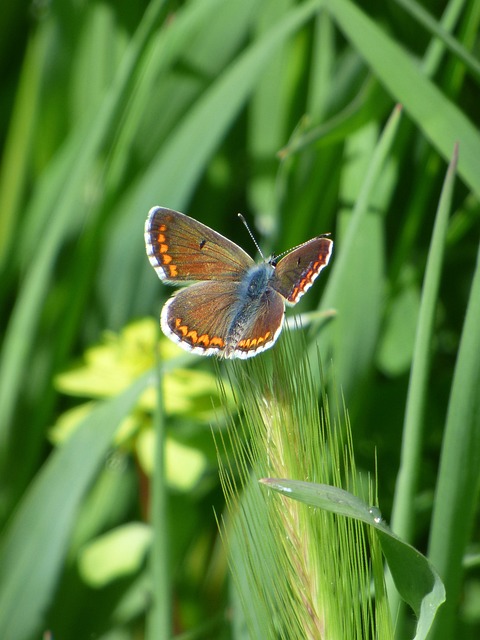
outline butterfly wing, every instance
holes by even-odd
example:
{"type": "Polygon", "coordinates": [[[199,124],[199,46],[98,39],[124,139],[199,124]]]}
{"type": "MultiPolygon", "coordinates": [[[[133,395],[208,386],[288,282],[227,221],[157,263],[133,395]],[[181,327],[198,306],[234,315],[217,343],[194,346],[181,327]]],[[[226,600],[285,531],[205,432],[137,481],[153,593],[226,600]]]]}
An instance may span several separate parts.
{"type": "Polygon", "coordinates": [[[216,355],[228,358],[248,358],[273,345],[281,330],[284,313],[284,303],[282,297],[272,289],[268,289],[262,296],[252,317],[245,318],[241,313],[242,303],[239,299],[239,283],[218,281],[195,283],[179,291],[167,301],[162,310],[161,319],[162,330],[168,337],[184,349],[200,355],[216,355]]]}
{"type": "Polygon", "coordinates": [[[202,282],[191,285],[179,291],[168,300],[163,308],[161,316],[161,326],[164,334],[184,349],[202,355],[223,354],[227,346],[228,334],[235,312],[235,305],[238,293],[238,284],[230,281],[217,281],[215,282],[202,282]]]}
{"type": "Polygon", "coordinates": [[[239,246],[205,225],[177,211],[154,206],[149,212],[145,225],[145,243],[148,257],[158,276],[167,283],[205,281],[210,280],[239,281],[247,269],[255,264],[252,258],[239,246]]]}
{"type": "Polygon", "coordinates": [[[247,327],[244,328],[238,339],[235,339],[231,347],[230,357],[248,358],[254,356],[258,353],[272,347],[276,341],[281,331],[283,324],[285,307],[284,300],[281,295],[271,288],[268,288],[262,295],[258,309],[254,317],[247,327]]]}
{"type": "Polygon", "coordinates": [[[296,304],[300,298],[310,287],[323,268],[328,264],[333,248],[333,242],[328,237],[320,236],[314,238],[294,249],[281,259],[276,266],[275,272],[271,280],[271,286],[277,291],[292,305],[296,304]]]}

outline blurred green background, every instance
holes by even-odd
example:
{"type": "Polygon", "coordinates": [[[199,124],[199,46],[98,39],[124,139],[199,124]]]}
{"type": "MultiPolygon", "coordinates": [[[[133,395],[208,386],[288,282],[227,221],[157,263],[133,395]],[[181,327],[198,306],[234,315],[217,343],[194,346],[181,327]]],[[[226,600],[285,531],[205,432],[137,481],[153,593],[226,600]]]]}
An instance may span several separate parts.
{"type": "MultiPolygon", "coordinates": [[[[373,474],[377,455],[379,500],[383,516],[435,563],[448,588],[444,622],[431,638],[476,638],[480,632],[480,572],[478,503],[480,456],[480,305],[476,270],[480,232],[479,2],[471,1],[390,1],[190,0],[183,2],[63,1],[6,3],[0,15],[1,112],[0,237],[1,282],[0,457],[1,523],[0,627],[3,639],[37,638],[51,630],[54,638],[143,638],[151,595],[146,558],[152,534],[148,523],[155,392],[143,375],[153,368],[159,310],[172,290],[161,285],[145,255],[143,225],[151,205],[180,209],[231,238],[254,256],[254,248],[236,213],[244,213],[266,254],[279,253],[320,233],[331,232],[335,243],[333,261],[295,311],[335,309],[337,314],[317,336],[323,362],[330,362],[350,413],[358,467],[373,474]],[[434,244],[432,234],[443,186],[453,189],[453,177],[444,179],[457,142],[459,154],[455,187],[447,206],[448,224],[434,244]],[[432,318],[420,323],[427,261],[436,249],[439,284],[428,284],[432,318]],[[80,404],[81,415],[93,415],[84,436],[68,440],[80,404]],[[404,491],[397,478],[402,459],[413,486],[404,491]],[[409,387],[414,363],[421,372],[409,387]]],[[[167,589],[175,634],[191,632],[191,637],[238,637],[230,624],[227,563],[212,509],[222,514],[223,502],[210,426],[216,420],[211,401],[218,402],[213,363],[185,355],[162,339],[161,356],[171,364],[165,379],[168,516],[162,535],[169,540],[167,589]]]]}

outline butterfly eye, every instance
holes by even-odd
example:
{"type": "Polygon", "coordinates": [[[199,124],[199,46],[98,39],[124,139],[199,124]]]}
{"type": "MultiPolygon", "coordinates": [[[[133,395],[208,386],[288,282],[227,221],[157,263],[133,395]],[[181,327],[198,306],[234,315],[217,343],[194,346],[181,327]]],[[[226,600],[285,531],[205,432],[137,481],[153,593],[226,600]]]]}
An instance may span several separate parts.
{"type": "Polygon", "coordinates": [[[202,249],[203,249],[206,243],[206,240],[204,239],[202,239],[199,244],[199,248],[202,249]]]}

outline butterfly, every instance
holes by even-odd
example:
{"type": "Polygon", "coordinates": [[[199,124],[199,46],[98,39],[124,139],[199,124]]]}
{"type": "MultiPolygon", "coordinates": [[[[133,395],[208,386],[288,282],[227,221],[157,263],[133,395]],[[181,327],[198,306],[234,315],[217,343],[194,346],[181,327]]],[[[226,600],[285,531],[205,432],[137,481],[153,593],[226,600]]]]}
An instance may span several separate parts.
{"type": "Polygon", "coordinates": [[[162,281],[172,285],[189,285],[174,294],[165,304],[161,313],[161,327],[166,336],[188,351],[205,356],[215,355],[226,358],[249,358],[273,346],[282,329],[286,304],[295,305],[329,261],[334,243],[327,235],[320,235],[298,246],[278,258],[274,257],[257,264],[241,247],[207,226],[184,214],[170,209],[154,206],[149,212],[145,225],[146,252],[151,264],[162,281]]]}

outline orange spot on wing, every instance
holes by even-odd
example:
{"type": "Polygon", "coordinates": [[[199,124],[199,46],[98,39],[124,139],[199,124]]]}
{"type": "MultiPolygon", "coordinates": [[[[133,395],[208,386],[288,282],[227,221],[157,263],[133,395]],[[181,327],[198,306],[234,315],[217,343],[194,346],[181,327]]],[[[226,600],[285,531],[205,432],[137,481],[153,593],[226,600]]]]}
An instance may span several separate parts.
{"type": "Polygon", "coordinates": [[[206,349],[213,348],[223,349],[225,345],[224,339],[218,336],[211,337],[207,334],[198,335],[198,333],[195,329],[191,329],[185,324],[181,318],[175,318],[172,329],[180,338],[182,340],[189,343],[193,346],[200,346],[206,349]]]}
{"type": "Polygon", "coordinates": [[[197,343],[198,339],[198,335],[197,331],[193,330],[189,330],[185,337],[185,338],[190,340],[193,344],[197,343]]]}
{"type": "Polygon", "coordinates": [[[187,326],[182,324],[182,320],[180,318],[176,318],[175,321],[175,331],[183,337],[185,337],[188,333],[188,328],[187,326]]]}
{"type": "Polygon", "coordinates": [[[268,341],[271,335],[271,331],[267,331],[264,336],[259,336],[240,340],[237,346],[239,349],[246,350],[254,349],[259,347],[263,343],[268,341]]]}

